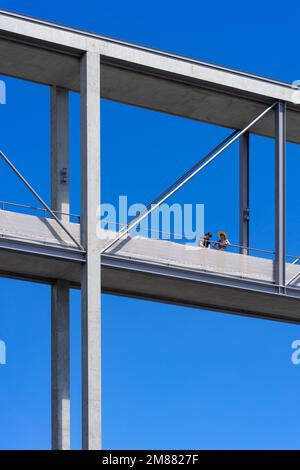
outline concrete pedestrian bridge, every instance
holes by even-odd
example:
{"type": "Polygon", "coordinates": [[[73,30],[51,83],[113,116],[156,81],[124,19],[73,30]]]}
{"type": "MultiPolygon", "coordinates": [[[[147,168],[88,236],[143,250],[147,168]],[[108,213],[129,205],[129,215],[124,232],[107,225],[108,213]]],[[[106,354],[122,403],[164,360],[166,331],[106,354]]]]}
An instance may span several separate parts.
{"type": "MultiPolygon", "coordinates": [[[[300,294],[300,278],[296,276],[300,271],[300,266],[290,263],[286,263],[287,284],[295,278],[284,295],[278,295],[274,280],[274,260],[256,256],[217,250],[165,240],[153,239],[141,236],[127,235],[102,256],[102,288],[105,292],[196,307],[223,310],[228,309],[232,312],[266,318],[300,322],[300,313],[297,307],[300,294]],[[261,296],[268,294],[267,301],[261,302],[261,296]]],[[[84,256],[77,248],[69,237],[53,219],[14,212],[7,210],[0,210],[0,273],[6,276],[18,274],[19,278],[53,282],[58,277],[69,282],[75,287],[80,287],[81,264],[85,262],[84,256]]],[[[96,257],[100,255],[107,242],[115,239],[117,232],[100,229],[96,257]]],[[[67,222],[66,226],[77,240],[80,240],[80,223],[67,222]]]]}
{"type": "MultiPolygon", "coordinates": [[[[297,260],[286,255],[286,143],[300,144],[300,88],[295,85],[115,39],[7,11],[0,10],[0,33],[1,75],[48,86],[50,94],[50,183],[49,206],[27,180],[27,168],[22,175],[17,166],[18,156],[11,154],[6,142],[1,145],[0,156],[39,202],[44,213],[12,211],[0,204],[0,275],[8,277],[46,283],[51,286],[51,419],[53,449],[70,449],[70,287],[81,288],[82,414],[82,449],[97,449],[101,448],[101,292],[273,320],[300,323],[300,290],[297,260]],[[226,128],[228,136],[197,162],[151,202],[146,200],[145,210],[118,231],[97,231],[101,189],[101,104],[104,99],[226,128]],[[210,250],[193,245],[135,236],[133,230],[140,226],[142,221],[235,143],[239,143],[238,174],[238,250],[233,246],[225,252],[210,250]],[[250,204],[251,134],[270,138],[274,143],[274,233],[270,237],[274,242],[274,254],[252,249],[250,242],[251,209],[250,204]],[[70,91],[80,94],[80,188],[80,223],[70,216],[70,91]]],[[[114,164],[118,167],[118,158],[129,159],[130,155],[116,155],[114,164]]]]}

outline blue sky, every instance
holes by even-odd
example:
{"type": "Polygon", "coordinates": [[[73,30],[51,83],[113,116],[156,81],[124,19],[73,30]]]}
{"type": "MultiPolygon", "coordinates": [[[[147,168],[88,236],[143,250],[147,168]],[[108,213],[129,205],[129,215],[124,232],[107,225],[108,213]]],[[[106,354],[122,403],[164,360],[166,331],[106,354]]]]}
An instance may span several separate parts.
{"type": "MultiPolygon", "coordinates": [[[[150,448],[248,449],[299,448],[299,402],[300,368],[291,364],[291,343],[300,337],[298,326],[104,295],[102,299],[103,323],[103,442],[105,448],[137,449],[150,448]]],[[[290,82],[300,78],[300,67],[297,59],[299,4],[291,1],[288,9],[278,2],[252,2],[250,7],[237,2],[200,2],[154,1],[146,4],[139,1],[51,2],[2,0],[0,7],[220,64],[290,82]]],[[[102,139],[102,201],[117,204],[118,195],[128,195],[129,202],[148,202],[217,143],[228,134],[228,130],[110,102],[103,101],[101,113],[102,139]]],[[[0,338],[7,343],[7,364],[0,367],[0,449],[50,448],[50,287],[0,278],[1,305],[0,338]]],[[[3,77],[7,87],[7,104],[0,107],[1,133],[1,149],[7,153],[45,199],[49,202],[49,91],[46,87],[3,77]]],[[[237,147],[234,146],[174,198],[173,202],[204,203],[206,228],[215,231],[221,227],[228,230],[232,242],[237,242],[237,147]],[[221,194],[225,196],[225,206],[219,204],[221,194]]],[[[268,249],[273,249],[273,143],[266,138],[252,137],[251,145],[251,245],[268,249]]],[[[72,291],[71,301],[72,395],[72,448],[80,448],[80,292],[72,291]]],[[[299,147],[287,145],[287,241],[289,254],[300,254],[299,232],[300,224],[298,211],[300,196],[297,190],[300,166],[299,147]]],[[[71,94],[71,211],[80,212],[79,175],[79,96],[71,94]]],[[[35,201],[0,161],[0,199],[36,205],[35,201]]]]}

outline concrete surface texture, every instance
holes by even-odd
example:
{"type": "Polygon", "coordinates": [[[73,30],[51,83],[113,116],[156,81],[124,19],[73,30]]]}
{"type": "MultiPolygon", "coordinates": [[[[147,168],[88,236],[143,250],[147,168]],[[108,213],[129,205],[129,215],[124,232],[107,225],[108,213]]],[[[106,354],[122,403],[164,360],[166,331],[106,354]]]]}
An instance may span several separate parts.
{"type": "MultiPolygon", "coordinates": [[[[299,307],[300,285],[297,279],[292,287],[285,284],[298,273],[299,267],[285,262],[285,140],[300,144],[300,89],[289,84],[149,48],[0,10],[0,36],[1,74],[51,86],[51,209],[69,212],[69,125],[68,90],[80,92],[81,190],[81,225],[70,222],[67,214],[58,216],[79,243],[78,247],[58,223],[50,218],[0,211],[0,275],[49,283],[52,287],[52,449],[70,449],[69,330],[69,287],[81,288],[82,308],[82,449],[100,449],[101,442],[101,291],[120,295],[288,322],[300,323],[299,307]],[[251,128],[250,132],[275,138],[275,261],[243,253],[219,252],[194,246],[129,235],[103,254],[106,243],[116,237],[116,233],[100,230],[97,238],[97,209],[100,204],[100,97],[149,109],[230,128],[248,130],[248,125],[269,107],[269,112],[251,128]]],[[[239,213],[240,241],[247,245],[249,228],[247,216],[249,196],[248,137],[240,142],[239,213]]]]}
{"type": "MultiPolygon", "coordinates": [[[[120,41],[17,15],[13,15],[0,10],[0,52],[3,59],[1,66],[1,73],[36,82],[63,87],[76,91],[80,91],[80,61],[83,51],[97,52],[101,61],[101,97],[150,109],[231,128],[243,128],[269,104],[277,100],[284,100],[287,104],[287,140],[300,143],[299,127],[300,123],[300,91],[292,85],[187,58],[182,57],[120,41]]],[[[261,121],[252,129],[253,133],[273,137],[275,133],[273,112],[261,121]]]]}
{"type": "MultiPolygon", "coordinates": [[[[185,244],[169,241],[129,235],[125,237],[108,252],[115,256],[183,268],[187,270],[199,270],[204,272],[225,275],[245,279],[262,281],[268,283],[273,283],[274,262],[270,259],[230,252],[230,248],[226,251],[221,251],[199,247],[192,244],[185,244]]],[[[2,237],[26,241],[30,243],[66,247],[74,247],[74,243],[55,221],[50,219],[0,210],[0,233],[2,237]]],[[[96,242],[96,255],[100,258],[100,254],[108,241],[115,238],[116,232],[98,229],[99,237],[96,242]]],[[[287,282],[300,271],[300,267],[296,264],[286,263],[287,275],[287,282]]],[[[72,234],[79,240],[80,228],[78,223],[64,223],[72,234]]],[[[300,286],[299,279],[293,286],[300,286]]]]}

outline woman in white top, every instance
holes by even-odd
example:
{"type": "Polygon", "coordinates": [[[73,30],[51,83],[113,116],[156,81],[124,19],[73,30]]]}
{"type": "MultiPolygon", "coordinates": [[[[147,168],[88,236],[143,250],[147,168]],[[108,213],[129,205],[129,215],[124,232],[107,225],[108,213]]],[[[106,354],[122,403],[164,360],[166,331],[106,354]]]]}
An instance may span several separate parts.
{"type": "Polygon", "coordinates": [[[226,250],[226,249],[229,244],[229,246],[231,245],[228,239],[227,233],[223,231],[219,231],[217,235],[221,238],[215,242],[213,247],[216,249],[221,250],[226,250]]]}

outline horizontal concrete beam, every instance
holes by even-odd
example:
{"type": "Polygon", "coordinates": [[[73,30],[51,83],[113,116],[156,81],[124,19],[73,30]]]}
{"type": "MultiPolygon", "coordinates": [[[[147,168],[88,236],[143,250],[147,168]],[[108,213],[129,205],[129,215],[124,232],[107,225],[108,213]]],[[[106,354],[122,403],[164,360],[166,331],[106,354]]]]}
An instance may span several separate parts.
{"type": "MultiPolygon", "coordinates": [[[[230,279],[221,276],[216,277],[210,274],[188,272],[183,269],[125,259],[121,257],[115,257],[101,256],[101,265],[102,292],[112,294],[168,303],[177,305],[223,312],[266,319],[300,324],[299,304],[300,300],[300,291],[287,288],[287,295],[279,295],[275,287],[265,284],[257,284],[244,280],[230,279]]],[[[53,283],[58,276],[68,281],[75,288],[80,288],[80,282],[81,264],[67,259],[53,259],[40,254],[0,248],[0,276],[32,281],[48,283],[53,283]]]]}
{"type": "MultiPolygon", "coordinates": [[[[295,96],[300,93],[289,84],[191,59],[77,30],[58,25],[0,11],[0,52],[2,59],[0,69],[0,73],[11,76],[48,85],[55,85],[79,92],[80,58],[84,51],[94,51],[101,54],[101,97],[157,111],[231,128],[242,128],[274,100],[282,100],[287,102],[287,140],[300,144],[300,106],[295,103],[295,96]]],[[[260,135],[274,137],[274,119],[272,113],[260,121],[252,131],[260,135]]]]}
{"type": "Polygon", "coordinates": [[[94,51],[108,58],[118,61],[122,61],[134,64],[139,67],[148,67],[161,72],[168,72],[227,87],[231,87],[252,93],[258,93],[266,97],[290,101],[294,90],[290,84],[220,66],[189,58],[107,37],[81,30],[57,24],[22,15],[0,10],[0,31],[4,37],[6,36],[44,47],[48,46],[62,51],[67,50],[75,52],[94,51]]]}
{"type": "MultiPolygon", "coordinates": [[[[277,287],[272,283],[273,275],[273,260],[237,254],[203,249],[170,242],[135,237],[128,240],[123,241],[108,254],[101,257],[102,276],[102,288],[103,292],[200,308],[205,308],[261,318],[300,323],[299,305],[300,301],[300,283],[296,284],[298,289],[287,288],[287,295],[279,295],[277,287]]],[[[0,268],[0,275],[49,283],[55,282],[57,278],[68,281],[74,287],[80,287],[81,267],[85,261],[82,255],[72,250],[65,234],[55,232],[62,229],[55,226],[55,222],[47,220],[46,225],[44,220],[37,217],[1,211],[0,268]]],[[[287,264],[288,279],[292,278],[299,270],[299,266],[287,264]]],[[[77,224],[67,224],[74,236],[79,237],[79,228],[77,224]]],[[[108,240],[104,238],[99,240],[99,252],[108,240]]],[[[113,237],[115,233],[107,232],[106,237],[113,237]]]]}

